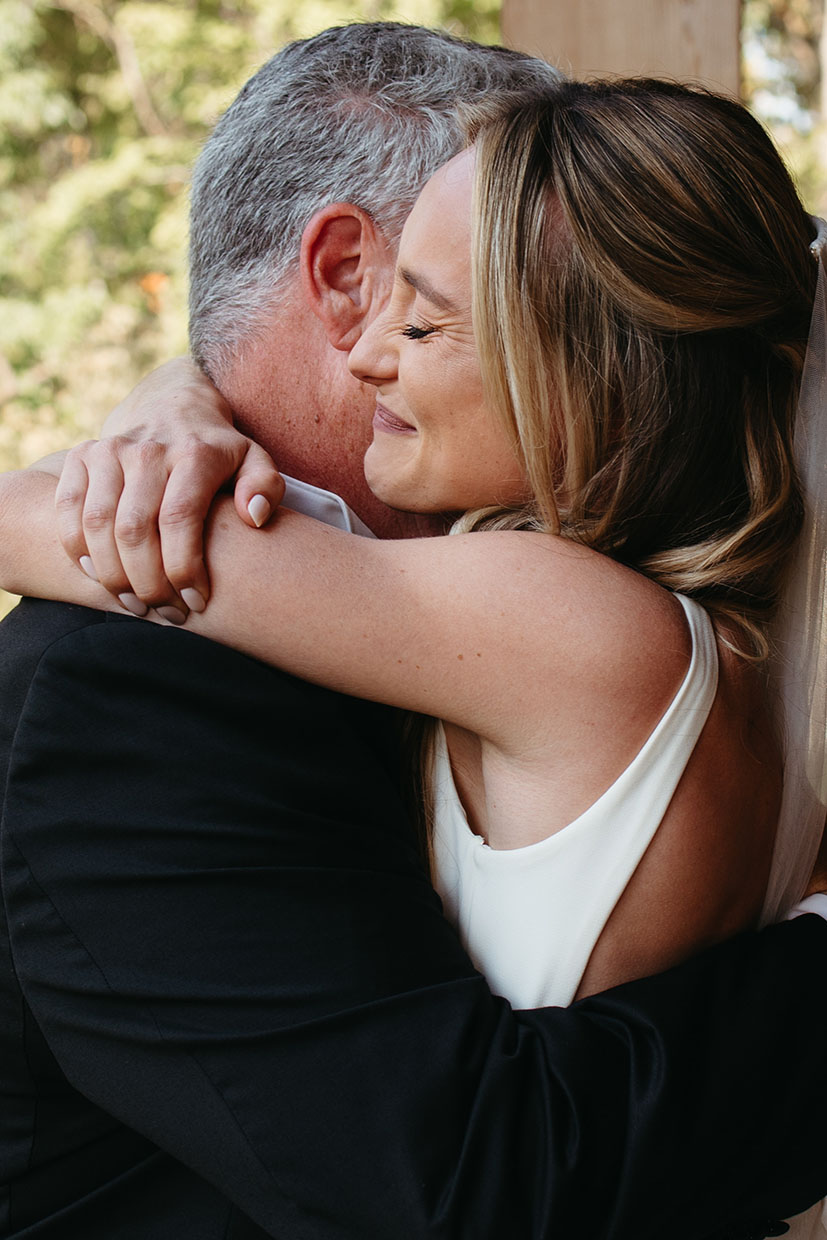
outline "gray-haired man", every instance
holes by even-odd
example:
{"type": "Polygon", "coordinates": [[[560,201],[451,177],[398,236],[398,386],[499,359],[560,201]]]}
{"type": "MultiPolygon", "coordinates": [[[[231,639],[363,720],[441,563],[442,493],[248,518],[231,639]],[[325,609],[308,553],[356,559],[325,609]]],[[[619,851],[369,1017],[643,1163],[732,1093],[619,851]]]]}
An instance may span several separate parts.
{"type": "MultiPolygon", "coordinates": [[[[381,709],[323,692],[179,631],[57,605],[28,603],[15,612],[0,641],[7,782],[3,826],[3,887],[12,953],[3,973],[2,1082],[8,1101],[0,1126],[7,1208],[0,1235],[74,1237],[394,1238],[685,1237],[760,1234],[764,1217],[800,1209],[827,1186],[827,1143],[808,1113],[827,1096],[827,1000],[805,985],[824,963],[827,927],[813,917],[724,947],[678,970],[563,1010],[514,1014],[486,991],[445,923],[416,856],[400,796],[388,715],[381,709]]],[[[422,180],[460,144],[456,102],[549,80],[549,68],[513,54],[474,48],[428,32],[378,24],[335,30],[284,50],[246,86],[198,161],[193,196],[193,350],[239,417],[290,473],[336,493],[379,535],[411,529],[367,494],[360,469],[374,402],[346,373],[344,354],[386,297],[397,233],[422,180]]],[[[220,422],[196,451],[230,473],[249,451],[220,422]]],[[[136,495],[122,552],[141,562],[144,516],[136,495]]],[[[298,487],[309,507],[326,502],[343,523],[353,520],[344,505],[298,487]]],[[[191,466],[193,443],[188,439],[178,472],[191,466]]]]}

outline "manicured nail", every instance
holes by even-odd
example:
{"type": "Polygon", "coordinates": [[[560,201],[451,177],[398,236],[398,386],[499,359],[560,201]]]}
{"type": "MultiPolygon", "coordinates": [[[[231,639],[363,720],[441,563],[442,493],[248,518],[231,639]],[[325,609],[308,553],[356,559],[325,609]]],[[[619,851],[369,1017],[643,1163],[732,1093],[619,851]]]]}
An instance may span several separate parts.
{"type": "Polygon", "coordinates": [[[94,565],[91,559],[88,555],[80,556],[79,562],[80,566],[86,575],[94,581],[98,582],[99,578],[95,570],[94,565]]]}
{"type": "Polygon", "coordinates": [[[200,592],[194,588],[183,588],[180,593],[183,600],[187,606],[192,612],[199,613],[203,612],[206,607],[206,603],[200,592]]]}
{"type": "Polygon", "coordinates": [[[133,614],[139,617],[145,617],[148,611],[148,606],[133,593],[127,592],[118,595],[119,601],[124,608],[133,614]]]}
{"type": "Polygon", "coordinates": [[[271,512],[271,506],[268,500],[261,494],[254,495],[248,504],[248,512],[250,516],[257,528],[261,528],[269,517],[271,512]]]}
{"type": "Polygon", "coordinates": [[[176,607],[172,606],[163,606],[156,608],[156,612],[161,618],[174,625],[183,625],[186,621],[186,614],[176,607]]]}

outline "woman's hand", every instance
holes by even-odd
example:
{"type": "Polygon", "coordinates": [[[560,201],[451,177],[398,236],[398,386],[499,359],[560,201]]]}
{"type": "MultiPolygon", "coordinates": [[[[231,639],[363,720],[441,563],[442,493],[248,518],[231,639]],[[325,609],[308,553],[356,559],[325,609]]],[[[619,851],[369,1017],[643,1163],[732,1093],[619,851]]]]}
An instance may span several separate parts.
{"type": "Polygon", "coordinates": [[[203,525],[213,499],[226,483],[235,477],[235,507],[243,522],[256,528],[264,524],[280,501],[285,487],[269,454],[233,427],[230,408],[215,386],[187,359],[177,359],[151,373],[110,415],[103,429],[109,437],[79,445],[67,454],[55,496],[58,536],[70,558],[93,580],[98,581],[128,609],[142,616],[151,605],[173,622],[185,619],[188,609],[202,611],[210,590],[203,552],[203,525]]]}

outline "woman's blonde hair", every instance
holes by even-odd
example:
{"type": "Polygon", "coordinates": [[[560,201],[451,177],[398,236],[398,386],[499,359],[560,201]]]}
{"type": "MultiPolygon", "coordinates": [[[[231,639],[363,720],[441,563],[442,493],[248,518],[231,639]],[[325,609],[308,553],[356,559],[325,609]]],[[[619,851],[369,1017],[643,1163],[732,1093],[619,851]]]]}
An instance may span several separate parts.
{"type": "Polygon", "coordinates": [[[815,232],[780,157],[762,128],[740,104],[696,88],[652,79],[564,84],[531,103],[507,104],[472,121],[469,135],[476,145],[473,319],[489,399],[507,420],[523,457],[535,499],[529,510],[467,513],[459,528],[526,527],[553,530],[628,564],[666,587],[698,598],[713,613],[737,621],[745,654],[766,654],[765,626],[778,596],[785,565],[801,524],[802,502],[792,456],[793,425],[817,273],[808,248],[815,232]]]}

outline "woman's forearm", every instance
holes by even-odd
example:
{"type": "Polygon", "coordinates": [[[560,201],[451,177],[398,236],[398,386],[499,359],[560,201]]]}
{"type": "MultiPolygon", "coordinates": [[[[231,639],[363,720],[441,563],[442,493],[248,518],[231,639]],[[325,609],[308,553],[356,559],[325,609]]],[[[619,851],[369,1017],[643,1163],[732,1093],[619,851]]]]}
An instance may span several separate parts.
{"type": "MultiPolygon", "coordinates": [[[[443,718],[506,748],[518,749],[535,733],[549,730],[546,686],[553,683],[558,698],[579,679],[571,651],[583,625],[574,615],[562,583],[575,560],[589,576],[594,556],[543,534],[506,532],[384,542],[345,533],[291,511],[280,508],[270,526],[260,532],[238,522],[230,499],[221,497],[212,508],[207,558],[214,591],[205,612],[188,616],[187,628],[334,690],[443,718]],[[522,684],[518,718],[513,707],[513,684],[522,684]]],[[[9,590],[118,611],[117,597],[86,577],[59,545],[53,504],[55,479],[34,472],[4,477],[0,493],[0,584],[9,590]]]]}
{"type": "MultiPolygon", "coordinates": [[[[504,660],[495,648],[503,645],[494,620],[504,613],[486,603],[486,581],[507,571],[497,567],[497,548],[512,556],[516,538],[523,553],[525,535],[470,536],[384,543],[347,534],[281,508],[270,530],[254,531],[237,521],[229,499],[221,498],[214,506],[210,523],[209,558],[214,594],[204,614],[189,616],[188,628],[333,689],[446,716],[484,733],[491,709],[508,696],[496,683],[504,674],[504,660]],[[485,659],[491,684],[481,704],[477,669],[458,658],[466,641],[474,645],[474,662],[485,659]]],[[[35,471],[0,476],[0,585],[11,591],[117,611],[117,600],[88,578],[66,554],[57,538],[54,508],[55,478],[35,471]]]]}
{"type": "Polygon", "coordinates": [[[232,411],[223,396],[188,357],[180,357],[166,363],[146,376],[108,415],[103,428],[103,435],[144,435],[167,431],[170,425],[195,431],[232,427],[232,411]]]}
{"type": "Polygon", "coordinates": [[[559,698],[578,678],[569,650],[582,623],[573,620],[566,593],[554,583],[568,573],[573,560],[593,566],[593,555],[544,534],[512,531],[402,540],[377,540],[350,535],[281,507],[268,528],[256,532],[236,521],[230,501],[220,498],[213,507],[206,552],[214,593],[204,613],[191,615],[187,627],[329,688],[446,719],[494,743],[519,748],[527,734],[548,729],[548,684],[554,684],[559,698]],[[522,684],[519,713],[514,711],[514,683],[522,684]]]}
{"type": "Polygon", "coordinates": [[[54,515],[54,497],[57,480],[52,474],[34,468],[0,475],[0,586],[11,593],[50,598],[100,608],[114,608],[115,604],[100,587],[86,577],[67,557],[58,540],[54,515]]]}

